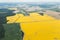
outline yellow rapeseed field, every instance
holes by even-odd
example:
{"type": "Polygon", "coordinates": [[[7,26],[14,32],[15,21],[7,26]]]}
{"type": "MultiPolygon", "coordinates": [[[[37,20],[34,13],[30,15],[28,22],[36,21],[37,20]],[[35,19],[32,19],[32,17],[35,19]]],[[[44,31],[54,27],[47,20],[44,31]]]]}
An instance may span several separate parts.
{"type": "Polygon", "coordinates": [[[10,20],[6,23],[20,23],[21,29],[24,33],[24,37],[23,40],[60,40],[60,20],[58,20],[52,17],[45,14],[43,15],[45,16],[42,16],[37,13],[30,13],[30,16],[25,16],[22,14],[16,14],[15,16],[7,17],[7,20],[10,20]]]}

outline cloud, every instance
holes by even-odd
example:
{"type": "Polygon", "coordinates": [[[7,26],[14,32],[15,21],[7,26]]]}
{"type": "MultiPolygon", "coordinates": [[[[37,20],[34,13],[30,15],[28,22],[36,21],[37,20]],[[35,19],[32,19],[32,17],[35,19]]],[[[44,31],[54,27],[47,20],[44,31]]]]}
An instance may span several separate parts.
{"type": "Polygon", "coordinates": [[[19,2],[19,0],[0,0],[0,2],[19,2]]]}
{"type": "Polygon", "coordinates": [[[0,2],[60,2],[60,0],[0,0],[0,2]]]}

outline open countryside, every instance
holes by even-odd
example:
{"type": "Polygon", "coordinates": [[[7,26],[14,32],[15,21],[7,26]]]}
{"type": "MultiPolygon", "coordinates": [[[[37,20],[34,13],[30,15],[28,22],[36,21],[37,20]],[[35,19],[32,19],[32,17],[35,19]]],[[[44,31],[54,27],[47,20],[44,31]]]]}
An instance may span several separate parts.
{"type": "Polygon", "coordinates": [[[16,14],[15,16],[7,17],[7,20],[9,20],[8,23],[12,23],[17,22],[15,23],[20,23],[21,29],[24,33],[24,35],[23,39],[25,40],[54,40],[56,38],[59,40],[60,36],[59,35],[60,31],[59,33],[60,29],[59,28],[60,24],[60,20],[58,20],[53,17],[49,16],[46,14],[43,15],[45,16],[42,16],[37,13],[30,13],[30,16],[25,16],[21,14],[16,14]],[[16,20],[17,19],[19,20],[16,20]],[[45,39],[43,39],[43,38],[44,38],[45,39]]]}
{"type": "Polygon", "coordinates": [[[4,3],[0,3],[1,7],[0,5],[0,31],[1,29],[0,34],[0,39],[3,40],[60,40],[60,10],[59,12],[60,8],[60,4],[58,3],[47,3],[49,4],[45,3],[40,3],[42,4],[36,3],[38,4],[34,3],[29,4],[31,3],[6,3],[8,4],[4,3]]]}

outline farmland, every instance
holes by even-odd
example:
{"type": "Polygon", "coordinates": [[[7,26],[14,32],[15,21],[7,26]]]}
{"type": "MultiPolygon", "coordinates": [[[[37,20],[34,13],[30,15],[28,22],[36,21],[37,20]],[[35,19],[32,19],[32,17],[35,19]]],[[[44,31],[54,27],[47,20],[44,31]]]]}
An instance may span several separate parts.
{"type": "Polygon", "coordinates": [[[25,16],[22,14],[16,14],[15,16],[7,17],[7,20],[10,20],[6,23],[20,23],[21,30],[25,33],[24,34],[23,40],[41,40],[39,39],[43,40],[54,40],[56,37],[58,39],[60,36],[58,36],[59,34],[58,35],[59,31],[59,27],[58,29],[59,25],[60,27],[59,23],[60,25],[60,20],[58,20],[52,17],[45,14],[44,15],[44,16],[39,15],[41,14],[35,13],[30,13],[30,16],[25,16]],[[16,21],[16,19],[17,19],[17,20],[16,21]],[[56,25],[55,26],[55,24],[56,24],[56,25]],[[55,29],[56,29],[56,30],[55,31],[55,29]],[[52,32],[53,32],[53,33],[52,34],[52,32]],[[49,33],[50,33],[50,34],[49,35],[49,33]],[[43,38],[44,38],[45,39],[43,39],[43,38]]]}
{"type": "MultiPolygon", "coordinates": [[[[37,3],[39,4],[33,3],[29,4],[31,3],[21,3],[23,4],[19,3],[14,4],[16,3],[2,3],[4,4],[0,4],[0,8],[4,8],[3,9],[2,11],[0,9],[0,18],[1,16],[0,21],[2,23],[3,27],[2,31],[4,31],[3,35],[4,33],[5,36],[1,39],[0,40],[60,40],[60,11],[59,13],[60,9],[58,8],[60,8],[59,4],[60,5],[58,2],[59,5],[58,5],[54,3],[48,3],[50,4],[46,3],[47,4],[43,3],[45,4],[41,3],[43,4],[37,3]],[[43,16],[39,14],[42,12],[43,14],[43,16]],[[5,10],[8,9],[10,10],[5,10]],[[3,11],[5,12],[1,12],[3,11]]],[[[1,25],[0,27],[2,27],[1,25]]]]}

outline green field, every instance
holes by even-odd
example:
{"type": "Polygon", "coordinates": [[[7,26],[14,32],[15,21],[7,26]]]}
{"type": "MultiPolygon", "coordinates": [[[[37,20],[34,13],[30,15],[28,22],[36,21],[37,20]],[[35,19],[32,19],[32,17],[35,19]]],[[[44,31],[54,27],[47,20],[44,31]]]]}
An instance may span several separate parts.
{"type": "Polygon", "coordinates": [[[2,39],[0,39],[1,40],[22,40],[22,34],[21,29],[19,25],[19,23],[13,23],[11,24],[2,24],[4,25],[5,33],[5,37],[2,39]]]}

